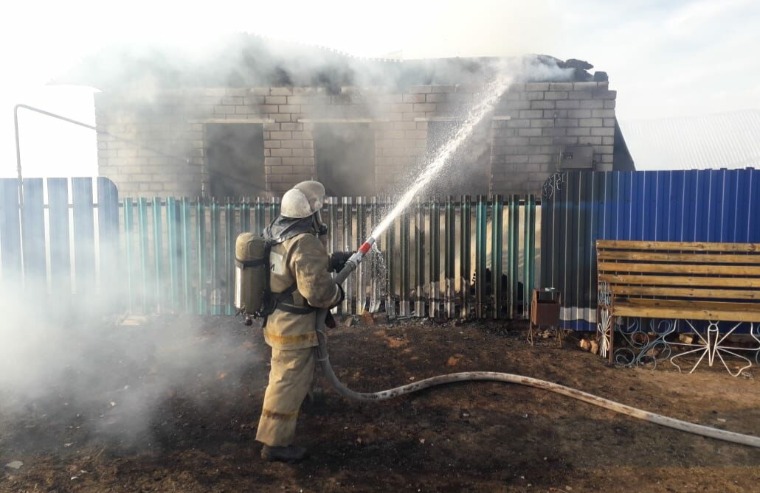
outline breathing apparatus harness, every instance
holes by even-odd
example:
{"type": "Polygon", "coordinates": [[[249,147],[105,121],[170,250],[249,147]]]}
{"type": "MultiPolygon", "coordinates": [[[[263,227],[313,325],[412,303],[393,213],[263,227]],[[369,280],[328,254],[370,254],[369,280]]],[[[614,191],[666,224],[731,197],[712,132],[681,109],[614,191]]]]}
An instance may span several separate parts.
{"type": "MultiPolygon", "coordinates": [[[[279,216],[266,228],[263,235],[270,243],[270,247],[284,242],[294,237],[305,233],[319,236],[326,235],[328,231],[327,226],[321,222],[319,211],[306,218],[294,219],[279,216]]],[[[311,306],[304,300],[305,305],[296,305],[293,295],[297,290],[297,286],[295,282],[284,291],[277,293],[269,291],[270,303],[268,315],[277,309],[294,314],[308,314],[314,312],[318,309],[311,306]]],[[[265,317],[263,325],[267,324],[265,317]]]]}

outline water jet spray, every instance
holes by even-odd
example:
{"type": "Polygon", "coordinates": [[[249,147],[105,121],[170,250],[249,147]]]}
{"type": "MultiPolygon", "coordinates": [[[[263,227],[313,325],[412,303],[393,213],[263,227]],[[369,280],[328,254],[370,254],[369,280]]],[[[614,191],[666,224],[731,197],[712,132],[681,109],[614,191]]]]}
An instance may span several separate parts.
{"type": "MultiPolygon", "coordinates": [[[[699,435],[749,446],[760,448],[760,437],[732,432],[692,423],[638,409],[569,387],[547,381],[514,374],[484,371],[462,372],[431,377],[414,383],[376,392],[358,392],[349,388],[338,379],[330,363],[326,340],[326,323],[327,309],[320,309],[317,313],[316,331],[318,338],[317,357],[325,376],[340,395],[351,399],[368,402],[385,400],[436,386],[466,381],[493,381],[524,385],[557,393],[616,412],[663,426],[699,435]]],[[[491,87],[484,100],[470,112],[470,116],[452,139],[443,147],[438,156],[419,176],[395,206],[347,261],[344,267],[335,277],[336,283],[342,284],[352,272],[356,270],[366,254],[370,251],[378,236],[388,228],[396,217],[410,204],[413,199],[433,178],[444,165],[449,157],[471,133],[474,125],[481,120],[511,83],[511,79],[500,78],[491,87]]]]}

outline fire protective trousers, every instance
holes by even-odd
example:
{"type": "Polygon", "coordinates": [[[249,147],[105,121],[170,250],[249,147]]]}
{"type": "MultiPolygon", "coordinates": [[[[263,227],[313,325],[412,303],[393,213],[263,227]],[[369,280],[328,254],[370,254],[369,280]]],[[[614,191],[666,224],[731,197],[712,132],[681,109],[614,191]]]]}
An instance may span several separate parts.
{"type": "Polygon", "coordinates": [[[268,446],[287,446],[293,444],[299,411],[302,403],[311,388],[315,370],[315,356],[313,347],[300,349],[284,350],[272,348],[271,366],[268,385],[265,393],[262,412],[257,431],[256,440],[268,446]]]}

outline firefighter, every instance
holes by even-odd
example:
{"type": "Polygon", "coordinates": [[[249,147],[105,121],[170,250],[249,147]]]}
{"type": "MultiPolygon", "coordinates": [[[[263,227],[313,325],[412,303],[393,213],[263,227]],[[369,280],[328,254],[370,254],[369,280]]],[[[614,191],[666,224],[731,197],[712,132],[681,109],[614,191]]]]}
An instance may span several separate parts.
{"type": "Polygon", "coordinates": [[[272,352],[270,373],[257,432],[256,440],[263,444],[260,456],[267,461],[298,462],[306,456],[306,449],[294,444],[296,424],[302,402],[311,389],[315,368],[317,339],[316,328],[317,308],[335,308],[344,298],[343,290],[333,279],[329,271],[339,269],[341,260],[345,264],[346,255],[342,252],[329,257],[325,246],[327,229],[321,220],[320,213],[325,193],[324,185],[315,181],[305,181],[296,185],[282,196],[280,215],[265,229],[264,236],[274,241],[270,255],[270,287],[275,308],[264,323],[264,337],[272,352]]]}

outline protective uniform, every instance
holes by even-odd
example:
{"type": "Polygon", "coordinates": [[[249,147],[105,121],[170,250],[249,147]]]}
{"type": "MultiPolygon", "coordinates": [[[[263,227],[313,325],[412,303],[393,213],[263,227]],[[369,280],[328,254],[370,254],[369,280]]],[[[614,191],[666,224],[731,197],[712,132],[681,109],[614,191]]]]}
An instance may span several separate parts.
{"type": "Polygon", "coordinates": [[[264,340],[272,348],[271,367],[256,439],[264,444],[261,456],[269,460],[300,460],[305,450],[293,446],[296,424],[301,405],[311,387],[315,369],[315,356],[313,348],[318,345],[316,333],[316,308],[332,308],[343,300],[343,291],[333,280],[328,270],[330,259],[319,233],[325,233],[318,215],[324,198],[324,188],[318,181],[301,182],[283,196],[280,216],[265,230],[265,236],[275,240],[270,256],[270,287],[276,301],[275,310],[269,315],[264,328],[264,340]]]}

